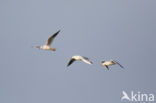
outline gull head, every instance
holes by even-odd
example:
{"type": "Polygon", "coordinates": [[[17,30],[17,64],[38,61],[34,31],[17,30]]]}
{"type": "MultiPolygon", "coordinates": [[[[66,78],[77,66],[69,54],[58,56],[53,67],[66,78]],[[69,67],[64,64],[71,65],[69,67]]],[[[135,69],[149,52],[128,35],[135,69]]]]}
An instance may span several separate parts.
{"type": "Polygon", "coordinates": [[[101,61],[101,63],[105,63],[105,61],[101,61]]]}

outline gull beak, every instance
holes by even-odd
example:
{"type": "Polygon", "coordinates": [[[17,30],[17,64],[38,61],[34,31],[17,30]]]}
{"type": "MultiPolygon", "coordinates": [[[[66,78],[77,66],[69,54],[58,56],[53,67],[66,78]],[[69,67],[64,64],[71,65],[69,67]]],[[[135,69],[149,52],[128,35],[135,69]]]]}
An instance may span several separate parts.
{"type": "Polygon", "coordinates": [[[40,49],[40,46],[35,46],[35,47],[40,49]]]}

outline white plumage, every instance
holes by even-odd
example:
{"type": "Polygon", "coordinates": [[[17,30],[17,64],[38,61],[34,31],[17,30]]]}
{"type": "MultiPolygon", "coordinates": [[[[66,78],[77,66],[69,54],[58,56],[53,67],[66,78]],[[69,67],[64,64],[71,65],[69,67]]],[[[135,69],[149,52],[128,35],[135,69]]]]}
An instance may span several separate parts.
{"type": "Polygon", "coordinates": [[[48,40],[47,40],[45,45],[39,46],[37,46],[35,47],[43,50],[49,50],[56,51],[56,49],[51,47],[51,45],[54,39],[60,31],[61,30],[58,31],[48,38],[48,40]]]}
{"type": "Polygon", "coordinates": [[[76,55],[77,56],[72,56],[70,60],[67,65],[68,66],[69,66],[75,61],[82,61],[88,64],[93,64],[87,57],[76,55]]]}
{"type": "Polygon", "coordinates": [[[116,64],[120,66],[121,68],[125,68],[123,66],[116,61],[115,60],[112,60],[108,61],[102,61],[101,64],[103,66],[109,70],[109,66],[115,65],[116,64]]]}

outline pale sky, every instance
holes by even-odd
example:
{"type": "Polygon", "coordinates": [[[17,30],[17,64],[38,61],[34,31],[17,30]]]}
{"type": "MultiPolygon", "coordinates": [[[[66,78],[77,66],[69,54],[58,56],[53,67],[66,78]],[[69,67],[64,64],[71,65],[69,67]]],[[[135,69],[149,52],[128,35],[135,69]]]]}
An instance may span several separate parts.
{"type": "Polygon", "coordinates": [[[0,0],[0,49],[0,103],[121,103],[122,91],[124,90],[129,93],[133,90],[133,91],[145,93],[151,93],[156,94],[156,86],[155,82],[156,74],[155,62],[156,54],[156,0],[0,0]],[[44,44],[48,38],[50,36],[58,30],[62,30],[55,39],[53,43],[53,47],[56,47],[56,52],[39,50],[35,48],[30,47],[44,44]],[[76,62],[67,68],[66,66],[71,56],[80,55],[90,58],[95,64],[91,65],[81,62],[76,62]],[[109,60],[111,59],[118,60],[125,68],[124,70],[118,66],[112,66],[110,72],[100,65],[102,60],[109,60]]]}

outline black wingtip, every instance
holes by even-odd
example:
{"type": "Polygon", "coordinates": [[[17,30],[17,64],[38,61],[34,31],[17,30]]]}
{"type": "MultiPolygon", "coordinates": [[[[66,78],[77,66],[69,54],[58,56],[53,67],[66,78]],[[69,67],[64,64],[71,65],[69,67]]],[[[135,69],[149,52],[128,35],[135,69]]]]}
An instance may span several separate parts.
{"type": "Polygon", "coordinates": [[[57,33],[58,33],[62,30],[58,30],[57,33]]]}
{"type": "Polygon", "coordinates": [[[60,30],[59,30],[51,36],[54,38],[55,37],[59,34],[60,30]]]}
{"type": "Polygon", "coordinates": [[[125,69],[123,66],[121,68],[125,69]]]}
{"type": "Polygon", "coordinates": [[[60,31],[59,29],[55,34],[57,35],[60,31]]]}
{"type": "Polygon", "coordinates": [[[70,63],[68,63],[66,67],[69,67],[70,65],[70,63]]]}

